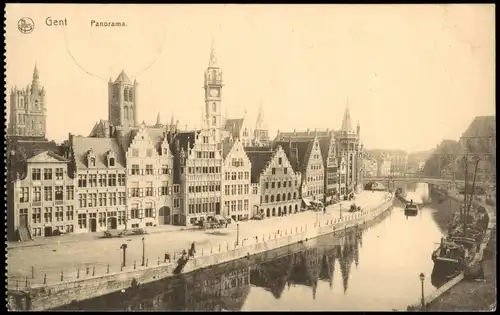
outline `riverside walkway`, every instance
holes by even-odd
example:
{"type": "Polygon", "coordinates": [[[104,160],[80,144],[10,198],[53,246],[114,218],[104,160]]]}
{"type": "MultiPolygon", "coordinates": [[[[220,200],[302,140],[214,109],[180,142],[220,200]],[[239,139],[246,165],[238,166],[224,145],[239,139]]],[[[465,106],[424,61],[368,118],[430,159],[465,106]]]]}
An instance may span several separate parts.
{"type": "MultiPolygon", "coordinates": [[[[325,214],[318,214],[309,212],[288,216],[292,219],[284,220],[288,217],[275,218],[274,224],[261,224],[267,220],[250,222],[245,230],[240,227],[237,244],[233,242],[234,236],[227,240],[222,240],[229,235],[199,233],[204,238],[210,238],[203,244],[198,243],[196,256],[190,260],[182,272],[187,272],[240,258],[250,254],[255,254],[313,238],[317,236],[335,231],[373,220],[392,206],[393,197],[380,192],[376,193],[365,192],[358,196],[356,203],[362,207],[363,211],[355,213],[344,213],[341,218],[336,216],[335,207],[325,214]],[[214,239],[220,242],[210,241],[214,239]]],[[[56,267],[37,268],[40,272],[21,276],[9,276],[8,289],[11,297],[21,292],[25,300],[29,295],[30,306],[23,309],[40,310],[53,308],[69,303],[74,300],[82,300],[117,291],[127,289],[133,279],[141,283],[147,283],[170,276],[177,263],[162,260],[160,255],[151,259],[151,255],[146,254],[145,265],[141,267],[141,261],[134,259],[133,263],[127,262],[127,266],[121,270],[118,257],[118,265],[95,265],[82,268],[64,266],[60,272],[56,267]]],[[[111,256],[121,256],[119,249],[115,254],[100,247],[94,247],[95,251],[104,252],[111,256]]],[[[171,237],[172,233],[165,233],[160,240],[180,241],[171,237]]],[[[35,247],[19,248],[20,252],[26,251],[41,250],[39,246],[35,247]]],[[[45,259],[39,261],[46,266],[53,266],[45,259]]],[[[75,244],[59,244],[67,246],[80,247],[75,244]]],[[[136,251],[142,252],[142,246],[137,246],[136,251]]],[[[72,252],[73,260],[78,257],[72,252]]],[[[34,261],[24,262],[25,266],[34,261]]],[[[59,266],[64,263],[59,259],[59,266]]]]}
{"type": "MultiPolygon", "coordinates": [[[[32,246],[29,242],[10,245],[8,249],[7,269],[10,289],[21,288],[38,284],[46,284],[68,279],[83,278],[131,269],[140,267],[142,263],[143,245],[142,236],[128,236],[123,238],[97,239],[95,235],[91,237],[84,234],[69,237],[65,242],[66,236],[48,238],[32,246]],[[122,252],[120,248],[122,244],[127,244],[126,257],[126,266],[121,269],[122,257],[122,252]]],[[[323,221],[340,218],[340,204],[327,207],[326,213],[313,211],[306,211],[282,217],[267,218],[263,220],[253,220],[231,224],[226,228],[211,230],[201,230],[197,229],[185,230],[164,230],[158,229],[152,233],[144,236],[145,254],[145,263],[156,266],[159,262],[164,263],[165,254],[169,254],[172,260],[176,259],[184,249],[188,249],[192,242],[195,242],[197,255],[204,255],[234,246],[237,241],[240,245],[254,240],[256,236],[269,235],[280,230],[298,229],[300,225],[312,227],[316,221],[323,221]]],[[[387,197],[387,192],[372,192],[364,191],[356,196],[355,203],[363,209],[373,207],[382,203],[387,197]]],[[[345,219],[350,214],[347,210],[352,201],[343,201],[342,206],[342,215],[345,219]]]]}

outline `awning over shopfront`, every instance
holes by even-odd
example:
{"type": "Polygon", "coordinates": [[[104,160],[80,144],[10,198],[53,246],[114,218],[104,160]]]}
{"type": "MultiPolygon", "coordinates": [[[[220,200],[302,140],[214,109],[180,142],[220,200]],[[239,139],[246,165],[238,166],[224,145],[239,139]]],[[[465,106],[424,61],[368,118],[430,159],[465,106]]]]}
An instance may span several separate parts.
{"type": "Polygon", "coordinates": [[[310,206],[311,204],[311,199],[307,198],[303,198],[303,200],[302,198],[303,202],[306,206],[310,206]]]}

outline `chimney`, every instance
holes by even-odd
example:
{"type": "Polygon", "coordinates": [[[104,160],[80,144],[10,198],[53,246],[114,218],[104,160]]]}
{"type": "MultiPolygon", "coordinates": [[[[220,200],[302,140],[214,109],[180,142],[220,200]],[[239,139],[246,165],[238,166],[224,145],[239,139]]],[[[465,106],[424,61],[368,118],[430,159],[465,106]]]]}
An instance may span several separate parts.
{"type": "Polygon", "coordinates": [[[180,150],[180,142],[178,138],[176,141],[176,152],[179,152],[180,150]]]}
{"type": "Polygon", "coordinates": [[[298,153],[298,148],[296,147],[293,149],[295,150],[295,154],[297,163],[297,170],[300,166],[300,163],[298,153]]]}
{"type": "Polygon", "coordinates": [[[187,123],[185,126],[185,130],[187,131],[188,127],[187,123]]]}
{"type": "Polygon", "coordinates": [[[289,144],[288,149],[288,155],[291,156],[292,152],[292,145],[291,136],[289,136],[289,142],[288,146],[289,144]]]}

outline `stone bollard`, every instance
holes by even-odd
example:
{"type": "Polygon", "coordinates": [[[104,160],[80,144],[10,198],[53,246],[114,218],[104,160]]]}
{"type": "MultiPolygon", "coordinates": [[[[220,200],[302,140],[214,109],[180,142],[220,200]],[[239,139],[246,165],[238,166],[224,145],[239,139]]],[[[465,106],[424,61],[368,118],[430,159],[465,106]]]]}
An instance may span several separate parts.
{"type": "Polygon", "coordinates": [[[81,278],[80,277],[80,272],[78,267],[77,272],[77,279],[81,278]]]}
{"type": "Polygon", "coordinates": [[[92,272],[92,276],[95,276],[95,266],[93,266],[92,272]]]}
{"type": "Polygon", "coordinates": [[[60,277],[61,283],[64,279],[64,274],[62,270],[61,273],[60,277]]]}
{"type": "Polygon", "coordinates": [[[158,257],[157,260],[157,265],[161,264],[160,263],[160,257],[158,257]]]}
{"type": "Polygon", "coordinates": [[[25,279],[25,287],[28,287],[28,276],[26,276],[25,279]]]}
{"type": "Polygon", "coordinates": [[[48,275],[44,274],[44,278],[43,282],[44,286],[47,282],[47,276],[48,275]]]}
{"type": "Polygon", "coordinates": [[[109,274],[109,264],[107,265],[107,269],[106,273],[109,274]]]}
{"type": "Polygon", "coordinates": [[[90,274],[89,273],[89,267],[86,267],[86,275],[90,274]]]}
{"type": "Polygon", "coordinates": [[[136,261],[134,259],[134,264],[133,267],[135,271],[136,268],[136,261]]]}

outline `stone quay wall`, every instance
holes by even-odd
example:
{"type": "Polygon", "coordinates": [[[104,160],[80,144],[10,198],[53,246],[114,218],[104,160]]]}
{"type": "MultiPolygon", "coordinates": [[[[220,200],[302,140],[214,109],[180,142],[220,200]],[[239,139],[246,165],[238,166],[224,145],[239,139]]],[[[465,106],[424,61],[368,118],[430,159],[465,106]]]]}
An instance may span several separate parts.
{"type": "MultiPolygon", "coordinates": [[[[492,207],[488,204],[484,203],[480,200],[474,199],[473,202],[476,205],[484,207],[486,211],[489,218],[488,227],[480,244],[479,249],[474,258],[472,264],[477,263],[481,261],[483,257],[484,251],[487,245],[491,238],[492,229],[496,226],[496,214],[492,207]]],[[[426,308],[436,299],[459,283],[464,279],[464,273],[462,272],[451,279],[446,283],[435,291],[424,297],[423,303],[425,308],[426,308]]],[[[463,194],[462,196],[454,192],[447,192],[446,197],[451,200],[458,203],[463,203],[463,194]]],[[[422,309],[422,301],[420,300],[412,304],[407,307],[407,311],[418,311],[422,309]]]]}
{"type": "MultiPolygon", "coordinates": [[[[29,285],[20,290],[8,289],[10,309],[39,310],[45,310],[52,309],[76,302],[94,298],[129,288],[134,280],[139,284],[148,283],[174,276],[173,271],[176,266],[175,262],[157,261],[145,266],[134,266],[134,270],[126,270],[85,277],[81,279],[73,279],[65,280],[55,283],[29,285]]],[[[201,251],[201,255],[191,258],[183,268],[183,274],[196,270],[239,259],[250,255],[254,255],[296,243],[303,242],[316,237],[345,229],[368,222],[378,217],[391,208],[394,200],[394,195],[390,195],[387,199],[377,206],[354,213],[345,212],[342,218],[326,220],[320,220],[313,224],[307,224],[293,228],[278,230],[272,233],[258,235],[253,239],[244,240],[233,246],[228,244],[211,247],[209,251],[201,251]]]]}

